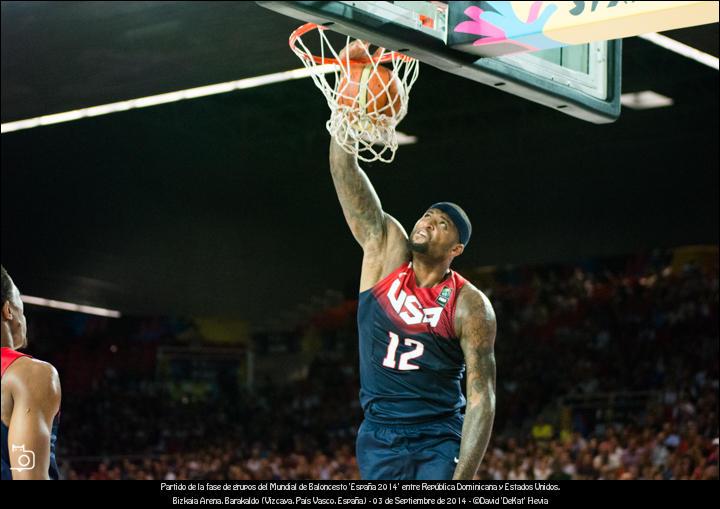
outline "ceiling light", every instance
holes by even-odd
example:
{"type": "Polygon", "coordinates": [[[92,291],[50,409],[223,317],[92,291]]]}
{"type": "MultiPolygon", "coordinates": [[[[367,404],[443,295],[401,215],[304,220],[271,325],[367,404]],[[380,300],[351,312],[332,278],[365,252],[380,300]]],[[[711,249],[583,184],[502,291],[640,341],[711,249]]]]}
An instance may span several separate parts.
{"type": "Polygon", "coordinates": [[[326,73],[334,71],[336,66],[331,64],[327,64],[311,68],[304,68],[248,78],[172,92],[111,103],[59,113],[5,123],[0,126],[2,134],[30,128],[98,116],[121,111],[152,106],[223,93],[308,77],[316,73],[326,73]]]}
{"type": "Polygon", "coordinates": [[[639,92],[621,94],[621,104],[626,107],[638,110],[648,109],[671,106],[675,103],[671,98],[664,96],[653,91],[643,91],[639,92]]]}
{"type": "Polygon", "coordinates": [[[650,33],[637,36],[669,50],[708,66],[719,71],[719,60],[718,58],[687,45],[663,35],[656,33],[650,33]]]}
{"type": "Polygon", "coordinates": [[[26,304],[41,306],[46,307],[95,315],[114,318],[120,318],[122,314],[118,311],[97,307],[83,305],[48,299],[25,295],[21,295],[21,300],[26,304]]]}
{"type": "Polygon", "coordinates": [[[396,137],[398,146],[414,144],[417,143],[418,139],[416,136],[410,135],[400,131],[396,131],[396,137]]]}

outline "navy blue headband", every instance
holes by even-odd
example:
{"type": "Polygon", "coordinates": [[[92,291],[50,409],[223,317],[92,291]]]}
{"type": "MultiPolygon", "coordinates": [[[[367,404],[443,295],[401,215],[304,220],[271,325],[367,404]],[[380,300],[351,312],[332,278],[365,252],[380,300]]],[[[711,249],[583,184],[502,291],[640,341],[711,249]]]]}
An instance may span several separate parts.
{"type": "Polygon", "coordinates": [[[440,210],[448,215],[458,230],[459,234],[460,243],[466,246],[469,241],[472,231],[472,227],[469,218],[462,208],[455,204],[450,202],[439,202],[428,207],[440,210]]]}

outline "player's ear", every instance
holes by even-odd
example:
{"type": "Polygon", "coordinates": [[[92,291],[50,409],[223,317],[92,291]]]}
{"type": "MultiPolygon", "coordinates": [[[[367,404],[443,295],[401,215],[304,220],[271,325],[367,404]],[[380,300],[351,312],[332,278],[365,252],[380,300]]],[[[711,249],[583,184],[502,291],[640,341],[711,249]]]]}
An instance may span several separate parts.
{"type": "Polygon", "coordinates": [[[12,309],[11,309],[9,300],[5,300],[2,305],[2,318],[5,320],[12,320],[13,316],[12,309]]]}
{"type": "Polygon", "coordinates": [[[456,257],[460,255],[464,252],[464,245],[459,243],[455,245],[451,251],[451,252],[455,258],[456,257]]]}

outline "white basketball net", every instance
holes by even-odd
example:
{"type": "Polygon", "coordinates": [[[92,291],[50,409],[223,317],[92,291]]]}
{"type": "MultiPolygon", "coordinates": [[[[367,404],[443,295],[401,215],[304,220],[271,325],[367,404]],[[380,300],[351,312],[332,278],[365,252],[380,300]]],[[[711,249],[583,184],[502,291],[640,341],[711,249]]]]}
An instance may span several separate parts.
{"type": "MultiPolygon", "coordinates": [[[[367,44],[362,48],[363,55],[361,59],[354,51],[351,60],[349,52],[342,59],[325,36],[325,27],[316,27],[315,31],[320,37],[320,49],[315,53],[310,51],[297,33],[302,27],[291,36],[291,47],[311,73],[314,83],[323,92],[332,115],[326,124],[328,132],[347,153],[356,155],[360,160],[368,162],[377,161],[392,162],[398,145],[395,126],[406,116],[410,90],[419,74],[418,60],[379,47],[372,55],[367,44]],[[344,63],[338,66],[337,61],[344,63]]],[[[347,36],[345,48],[355,40],[347,36]]]]}

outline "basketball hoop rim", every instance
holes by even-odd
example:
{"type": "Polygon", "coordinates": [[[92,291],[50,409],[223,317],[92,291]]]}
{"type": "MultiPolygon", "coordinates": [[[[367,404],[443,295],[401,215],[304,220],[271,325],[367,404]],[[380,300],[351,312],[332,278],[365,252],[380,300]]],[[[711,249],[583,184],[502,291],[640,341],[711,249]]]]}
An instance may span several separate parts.
{"type": "Polygon", "coordinates": [[[310,22],[299,27],[290,34],[289,41],[290,48],[300,56],[306,60],[313,60],[317,65],[335,64],[341,66],[348,61],[350,65],[364,65],[370,62],[376,63],[384,63],[392,61],[394,59],[399,59],[408,62],[413,61],[413,58],[398,52],[386,52],[380,57],[370,57],[370,59],[341,61],[338,59],[330,57],[320,57],[304,51],[297,51],[296,41],[302,36],[314,29],[321,30],[326,30],[329,28],[310,22]]]}

